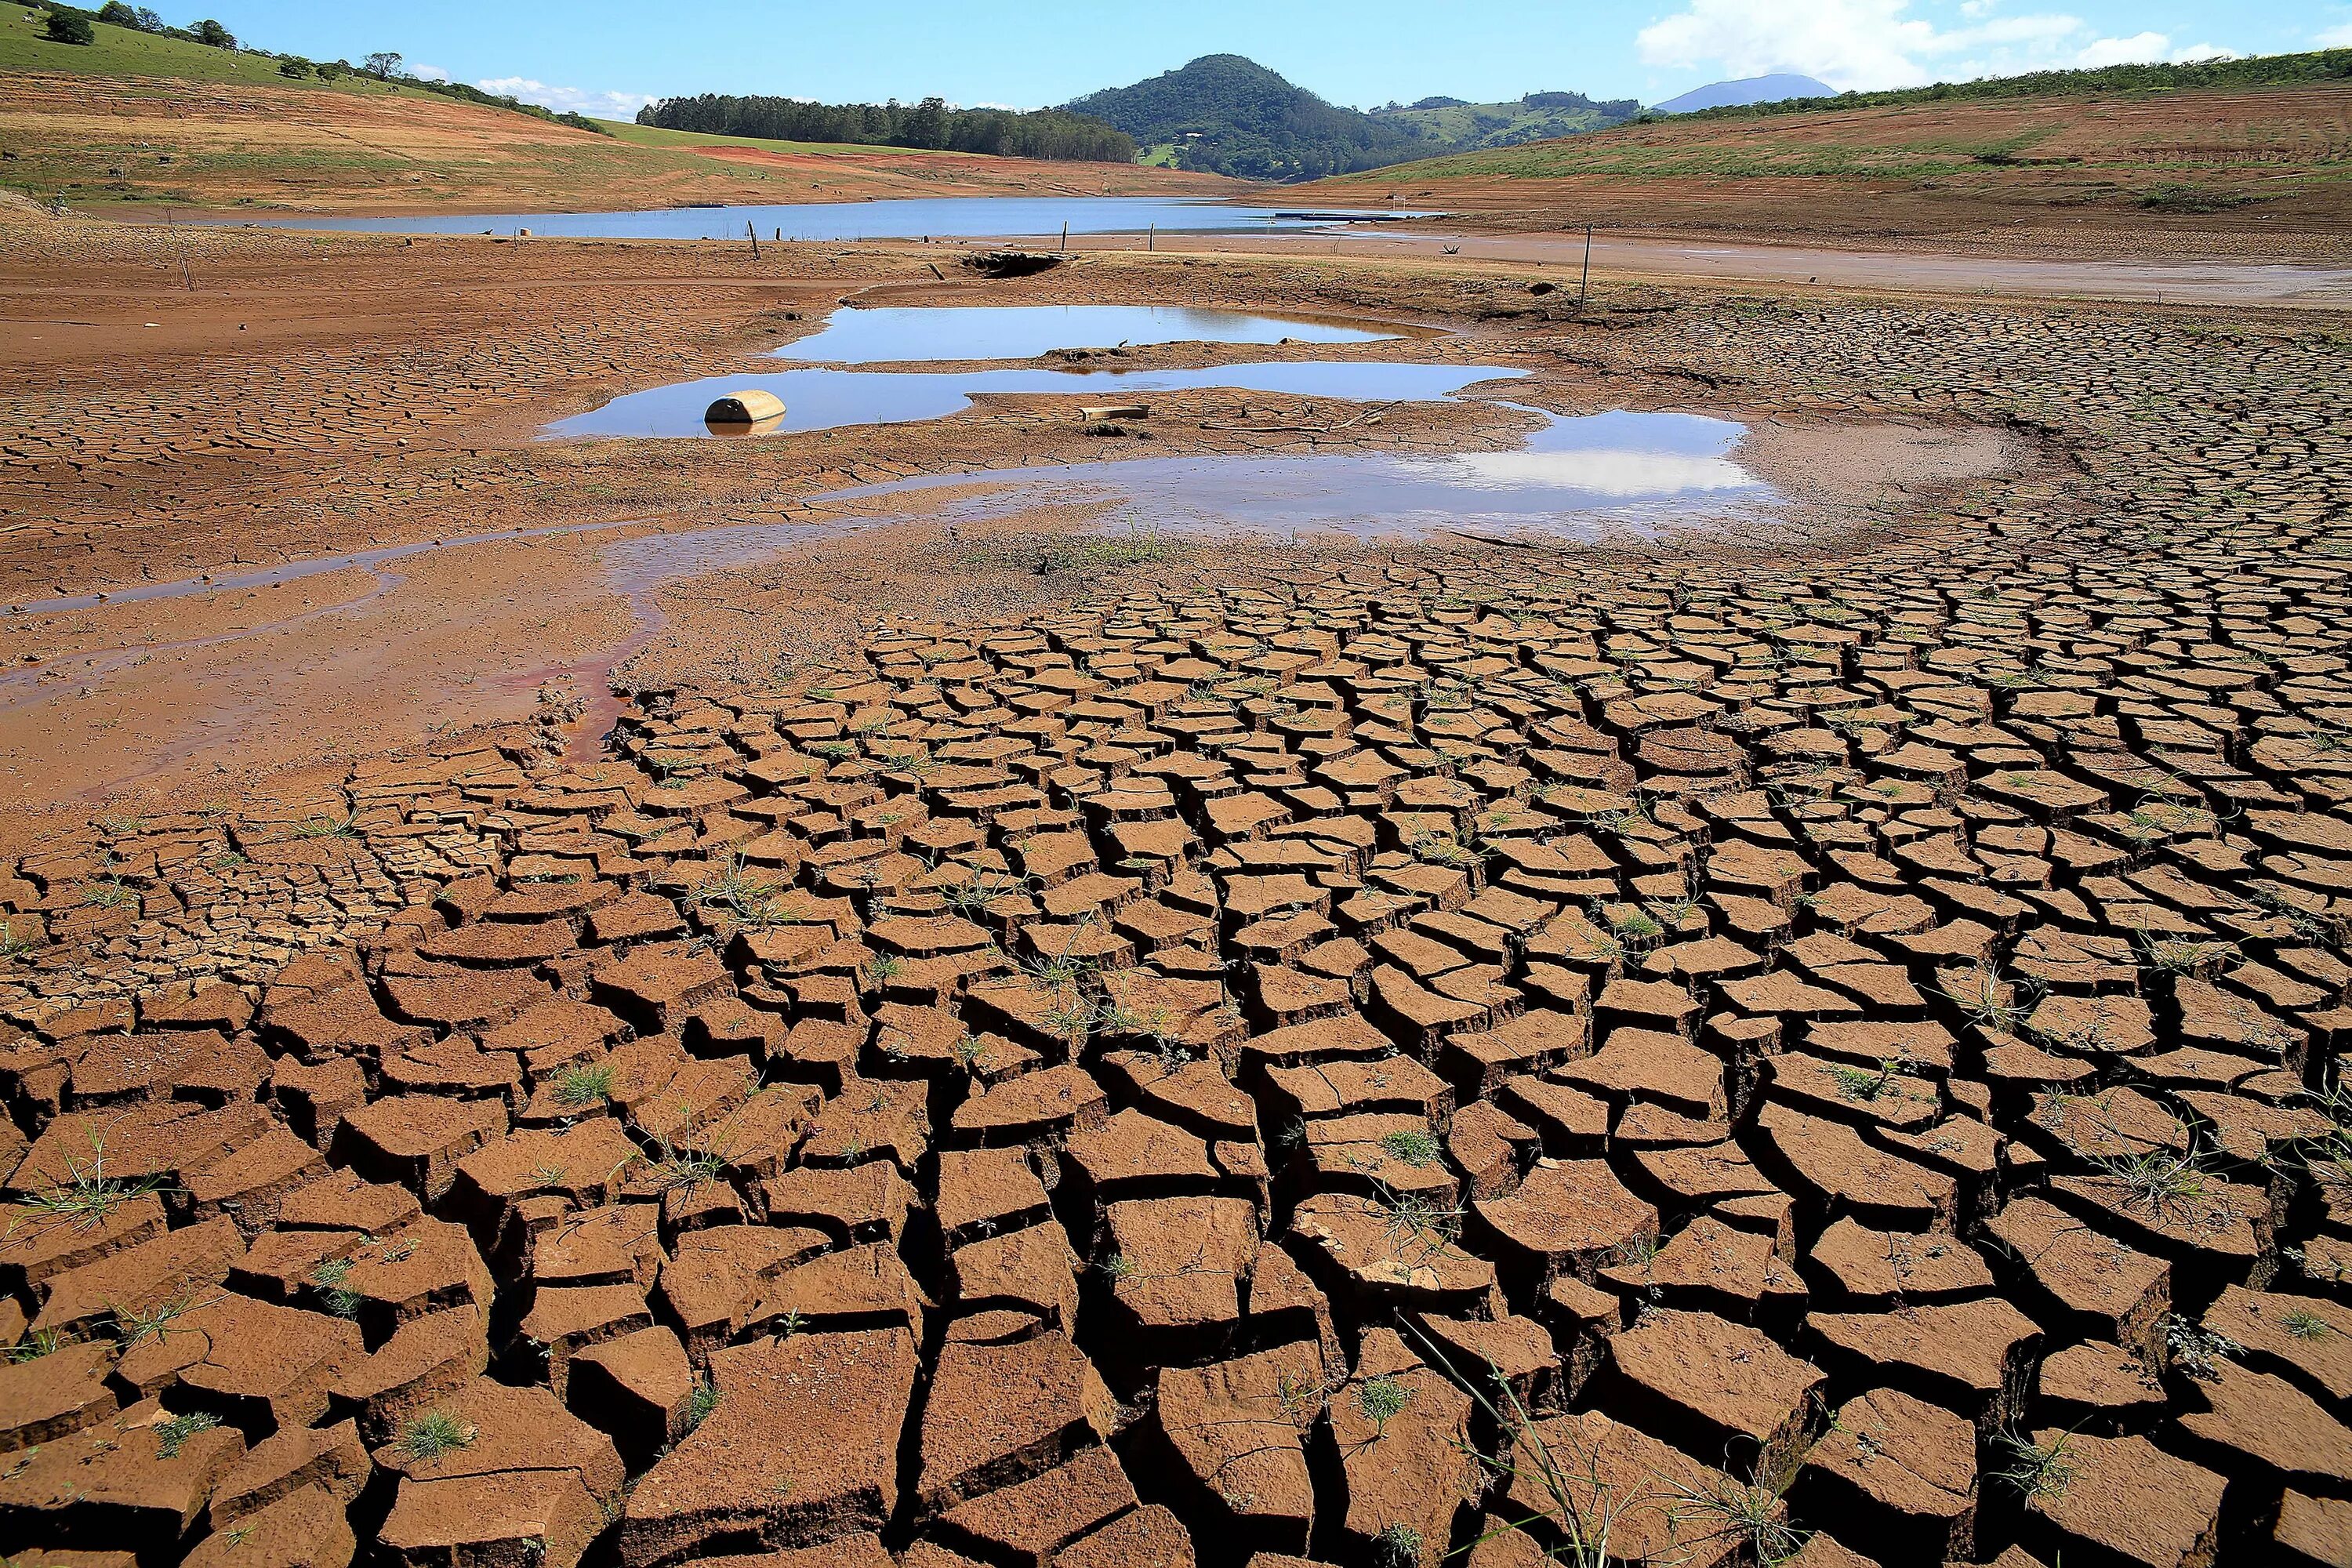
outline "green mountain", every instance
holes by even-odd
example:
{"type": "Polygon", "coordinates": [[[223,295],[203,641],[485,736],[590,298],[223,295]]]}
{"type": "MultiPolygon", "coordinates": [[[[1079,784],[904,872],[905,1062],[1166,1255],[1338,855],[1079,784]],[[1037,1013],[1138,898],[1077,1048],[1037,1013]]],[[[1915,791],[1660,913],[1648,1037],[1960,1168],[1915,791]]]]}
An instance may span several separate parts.
{"type": "Polygon", "coordinates": [[[1391,103],[1370,111],[1371,117],[1389,124],[1414,128],[1432,144],[1431,153],[1507,147],[1604,128],[1627,121],[1643,112],[1638,100],[1595,101],[1575,92],[1550,91],[1526,94],[1520,100],[1496,103],[1470,103],[1449,98],[1427,98],[1407,107],[1391,103]]]}
{"type": "Polygon", "coordinates": [[[1104,121],[1147,148],[1147,161],[1264,181],[1298,181],[1384,166],[1451,150],[1411,126],[1329,103],[1241,56],[1212,55],[1133,86],[1100,90],[1064,106],[1067,110],[1104,121]]]}

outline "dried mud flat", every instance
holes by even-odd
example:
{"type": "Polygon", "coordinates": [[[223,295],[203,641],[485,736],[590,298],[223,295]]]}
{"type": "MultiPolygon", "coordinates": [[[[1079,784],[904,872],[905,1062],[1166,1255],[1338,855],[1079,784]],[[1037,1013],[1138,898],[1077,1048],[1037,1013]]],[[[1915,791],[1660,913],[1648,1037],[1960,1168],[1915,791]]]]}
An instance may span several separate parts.
{"type": "MultiPolygon", "coordinates": [[[[1640,397],[1668,383],[1759,410],[1987,427],[2053,454],[2046,471],[1922,495],[1832,537],[1604,551],[1399,549],[1145,563],[1051,602],[862,626],[834,658],[658,659],[595,762],[570,758],[556,714],[337,770],[279,805],[113,816],[46,836],[3,883],[6,1237],[0,1251],[0,1533],[33,1564],[1532,1564],[1601,1531],[1622,1563],[2341,1563],[2352,1536],[2352,1109],[2326,1097],[2344,1029],[2351,844],[2344,342],[2312,330],[2114,312],[1688,298],[1580,327],[1531,312],[1528,340],[1640,397]]],[[[1499,310],[1490,284],[1400,271],[1381,287],[1499,310]]]]}

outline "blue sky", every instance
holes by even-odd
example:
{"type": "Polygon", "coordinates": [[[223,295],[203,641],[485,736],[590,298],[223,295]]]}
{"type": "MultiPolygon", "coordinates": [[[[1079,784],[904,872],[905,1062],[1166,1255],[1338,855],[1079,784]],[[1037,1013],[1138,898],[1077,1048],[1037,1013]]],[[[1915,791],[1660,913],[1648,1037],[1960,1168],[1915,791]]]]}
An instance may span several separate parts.
{"type": "Polygon", "coordinates": [[[213,14],[255,47],[329,58],[396,48],[413,67],[559,107],[625,117],[648,98],[705,91],[768,92],[834,101],[944,95],[954,101],[1034,107],[1168,70],[1202,53],[1244,53],[1334,101],[1362,106],[1438,94],[1490,101],[1544,89],[1658,101],[1708,80],[1781,70],[1806,72],[1842,89],[1899,86],[2050,67],[2352,45],[2352,0],[1654,0],[1624,6],[1494,0],[1192,0],[1181,5],[1108,6],[1062,0],[882,0],[813,5],[803,0],[757,0],[734,7],[598,0],[210,0],[213,14]]]}

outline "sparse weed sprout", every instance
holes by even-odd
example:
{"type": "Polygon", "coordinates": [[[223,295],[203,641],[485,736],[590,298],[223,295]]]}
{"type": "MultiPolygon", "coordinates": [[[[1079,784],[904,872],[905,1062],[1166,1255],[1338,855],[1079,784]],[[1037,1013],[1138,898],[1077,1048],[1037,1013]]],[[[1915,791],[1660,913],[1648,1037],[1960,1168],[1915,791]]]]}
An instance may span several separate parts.
{"type": "Polygon", "coordinates": [[[101,1226],[121,1207],[141,1197],[159,1194],[166,1190],[160,1178],[150,1176],[129,1181],[107,1175],[104,1135],[93,1131],[89,1138],[91,1156],[87,1164],[69,1155],[66,1157],[67,1177],[47,1188],[27,1194],[17,1201],[19,1215],[0,1236],[0,1244],[12,1239],[29,1218],[32,1225],[57,1224],[85,1230],[101,1226]]]}
{"type": "Polygon", "coordinates": [[[2096,1157],[2090,1162],[2100,1173],[2116,1181],[2126,1190],[2126,1203],[2145,1208],[2160,1218],[2168,1217],[2174,1209],[2203,1194],[2205,1176],[2195,1153],[2155,1149],[2136,1154],[2096,1157]]]}
{"type": "Polygon", "coordinates": [[[2332,1331],[2330,1324],[2316,1313],[2306,1309],[2296,1308],[2286,1310],[2282,1319],[2282,1326],[2294,1338],[2306,1341],[2316,1340],[2332,1331]]]}
{"type": "Polygon", "coordinates": [[[2007,1463],[1993,1474],[2014,1492],[2028,1510],[2040,1510],[2063,1499],[2077,1472],[2069,1447],[2071,1434],[2054,1435],[2045,1445],[2015,1433],[2002,1433],[1996,1439],[1996,1446],[2007,1463]]]}
{"type": "Polygon", "coordinates": [[[558,1076],[554,1089],[554,1098],[559,1104],[569,1107],[584,1106],[610,1100],[615,1082],[615,1069],[610,1062],[579,1065],[565,1068],[558,1076]]]}
{"type": "Polygon", "coordinates": [[[2144,966],[2160,973],[2178,975],[2193,973],[2240,956],[2239,945],[2233,942],[2192,940],[2184,938],[2154,938],[2143,932],[2140,941],[2144,966]]]}
{"type": "Polygon", "coordinates": [[[1405,1165],[1420,1168],[1434,1164],[1442,1158],[1443,1147],[1435,1136],[1425,1130],[1402,1129],[1383,1135],[1379,1142],[1385,1152],[1405,1165]]]}
{"type": "Polygon", "coordinates": [[[1373,1424],[1376,1437],[1384,1436],[1387,1424],[1401,1414],[1411,1402],[1413,1390],[1395,1377],[1383,1374],[1367,1379],[1358,1384],[1354,1392],[1354,1400],[1359,1413],[1373,1424]]]}
{"type": "Polygon", "coordinates": [[[1383,1238],[1391,1258],[1414,1268],[1443,1252],[1460,1237],[1465,1211],[1431,1194],[1397,1192],[1374,1179],[1383,1216],[1383,1238]]]}
{"type": "Polygon", "coordinates": [[[1423,1539],[1420,1530],[1402,1522],[1391,1522],[1381,1529],[1372,1541],[1372,1557],[1377,1568],[1416,1568],[1422,1560],[1423,1539]]]}
{"type": "Polygon", "coordinates": [[[690,1432],[700,1426],[718,1407],[721,1399],[720,1392],[713,1382],[704,1378],[696,1381],[687,1408],[685,1423],[686,1430],[690,1432]]]}
{"type": "Polygon", "coordinates": [[[187,1441],[200,1432],[219,1427],[222,1424],[220,1417],[208,1412],[194,1412],[173,1416],[156,1425],[154,1428],[157,1438],[157,1458],[167,1460],[177,1458],[187,1441]]]}
{"type": "Polygon", "coordinates": [[[1990,1032],[2012,1033],[2024,1020],[2027,1010],[2016,1004],[2014,989],[1993,965],[1982,965],[1968,970],[1946,971],[1940,982],[1939,990],[1972,1024],[1990,1032]]]}
{"type": "Polygon", "coordinates": [[[431,1412],[413,1417],[405,1425],[392,1447],[400,1458],[418,1463],[428,1462],[452,1451],[468,1447],[476,1438],[477,1429],[443,1412],[431,1412]]]}
{"type": "Polygon", "coordinates": [[[324,1304],[333,1315],[348,1319],[356,1317],[362,1300],[358,1294],[345,1288],[344,1283],[353,1266],[353,1260],[348,1257],[323,1260],[312,1269],[311,1281],[320,1289],[324,1304]]]}
{"type": "Polygon", "coordinates": [[[73,1342],[63,1330],[52,1329],[33,1330],[16,1344],[8,1346],[2,1354],[9,1363],[19,1363],[37,1359],[63,1348],[73,1342]]]}
{"type": "Polygon", "coordinates": [[[1742,1485],[1724,1477],[1698,1485],[1669,1479],[1668,1517],[1677,1527],[1694,1521],[1700,1527],[1692,1542],[1696,1546],[1726,1548],[1766,1568],[1790,1562],[1802,1549],[1810,1534],[1789,1522],[1779,1491],[1762,1485],[1742,1485]]]}
{"type": "Polygon", "coordinates": [[[160,1341],[167,1339],[178,1319],[195,1310],[201,1304],[190,1297],[182,1297],[149,1308],[140,1309],[111,1308],[114,1330],[119,1344],[125,1352],[152,1338],[160,1341]]]}
{"type": "Polygon", "coordinates": [[[2243,1347],[2223,1335],[2193,1323],[2176,1313],[2167,1315],[2162,1323],[2163,1338],[2173,1366],[2186,1376],[2200,1382],[2210,1382],[2219,1375],[2218,1361],[2241,1354],[2243,1347]]]}

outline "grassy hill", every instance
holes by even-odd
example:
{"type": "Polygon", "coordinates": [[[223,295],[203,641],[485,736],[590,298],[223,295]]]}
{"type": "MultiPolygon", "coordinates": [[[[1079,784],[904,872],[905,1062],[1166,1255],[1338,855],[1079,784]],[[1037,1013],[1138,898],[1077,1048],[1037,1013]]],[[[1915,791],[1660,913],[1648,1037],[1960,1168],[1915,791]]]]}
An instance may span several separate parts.
{"type": "MultiPolygon", "coordinates": [[[[2011,91],[1984,83],[1937,97],[1934,89],[1893,96],[1895,102],[1795,109],[1774,104],[1644,120],[1571,137],[1454,154],[1319,182],[1313,194],[1349,205],[1386,199],[1486,216],[1496,226],[1524,228],[1601,226],[1780,235],[1969,236],[1979,241],[2019,224],[2073,234],[2096,225],[2146,233],[2220,229],[2352,237],[2352,79],[2289,73],[2330,68],[2349,50],[2263,68],[2286,79],[2279,84],[2011,91]]],[[[2228,62],[2252,74],[2260,62],[2228,62]]]]}
{"type": "MultiPolygon", "coordinates": [[[[286,78],[275,58],[97,24],[90,47],[46,40],[42,13],[0,0],[0,188],[79,207],[154,204],[212,209],[291,212],[588,210],[711,202],[774,203],[915,195],[1077,194],[1069,172],[1020,160],[962,153],[705,136],[606,122],[575,124],[364,76],[286,78]]],[[[1224,184],[1203,176],[1122,166],[1088,166],[1084,194],[1219,194],[1224,184]]]]}
{"type": "MultiPolygon", "coordinates": [[[[47,11],[9,1],[0,4],[0,70],[58,72],[286,86],[276,58],[243,50],[224,49],[103,24],[93,24],[94,44],[81,47],[52,42],[43,37],[47,11]]],[[[309,85],[334,91],[387,90],[383,84],[348,77],[331,83],[310,79],[309,85]]]]}
{"type": "Polygon", "coordinates": [[[1394,124],[1416,128],[1423,142],[1463,151],[1499,148],[1585,132],[1625,122],[1641,112],[1637,100],[1596,101],[1571,92],[1538,92],[1507,103],[1471,103],[1447,99],[1425,100],[1410,106],[1385,106],[1370,111],[1374,118],[1394,124]]]}
{"type": "Polygon", "coordinates": [[[1974,100],[2093,95],[2147,91],[2301,85],[2352,80],[2352,47],[2294,54],[2184,63],[2154,63],[2037,72],[1908,89],[1778,99],[1755,104],[1729,105],[1691,111],[1715,118],[1745,118],[1819,111],[1822,110],[1901,106],[1974,100]]]}
{"type": "Polygon", "coordinates": [[[590,130],[593,123],[578,114],[559,115],[542,107],[486,93],[467,84],[377,79],[338,64],[331,69],[314,68],[306,61],[289,75],[287,58],[248,48],[214,47],[192,40],[89,20],[93,41],[86,45],[62,43],[46,37],[47,10],[12,2],[0,5],[0,71],[23,70],[289,87],[331,91],[450,98],[590,130]]]}

